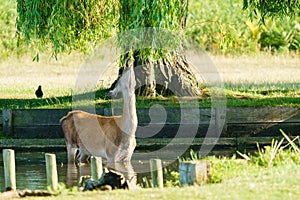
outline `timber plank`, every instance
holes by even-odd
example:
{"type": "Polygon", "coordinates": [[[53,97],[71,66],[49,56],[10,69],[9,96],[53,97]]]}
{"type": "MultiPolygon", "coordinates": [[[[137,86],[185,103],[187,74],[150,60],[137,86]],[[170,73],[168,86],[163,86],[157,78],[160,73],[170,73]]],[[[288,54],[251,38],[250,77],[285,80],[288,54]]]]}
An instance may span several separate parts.
{"type": "Polygon", "coordinates": [[[227,131],[229,136],[232,137],[247,137],[249,136],[254,137],[258,137],[258,136],[262,137],[266,136],[273,137],[280,136],[282,135],[279,130],[281,129],[288,133],[292,135],[299,135],[300,129],[300,123],[295,123],[285,122],[275,123],[271,122],[269,123],[249,123],[231,124],[227,124],[227,131]]]}
{"type": "Polygon", "coordinates": [[[259,122],[280,122],[285,121],[300,113],[300,112],[299,108],[295,107],[239,107],[241,108],[236,107],[232,108],[231,107],[227,108],[227,119],[228,123],[241,123],[254,122],[252,123],[259,122]]]}
{"type": "Polygon", "coordinates": [[[32,109],[28,110],[26,109],[22,109],[20,110],[13,110],[14,127],[18,127],[33,126],[38,125],[36,126],[47,125],[59,125],[59,121],[65,114],[71,110],[65,109],[32,109]]]}
{"type": "Polygon", "coordinates": [[[46,125],[42,126],[33,126],[19,127],[15,127],[14,132],[15,130],[15,137],[18,138],[62,138],[64,137],[62,129],[60,125],[46,125]]]}
{"type": "MultiPolygon", "coordinates": [[[[265,136],[276,136],[280,135],[279,128],[283,129],[292,134],[299,134],[300,114],[300,109],[297,107],[232,107],[227,108],[226,125],[222,127],[222,120],[225,119],[225,113],[216,113],[214,108],[201,108],[200,110],[193,108],[165,108],[155,107],[150,109],[146,108],[137,109],[139,121],[139,126],[136,135],[141,138],[154,137],[163,138],[186,137],[205,137],[209,128],[210,132],[209,137],[217,137],[217,130],[223,127],[222,137],[265,136]],[[216,116],[221,118],[216,120],[216,116]],[[195,118],[198,113],[199,117],[195,118]]],[[[59,119],[70,111],[69,109],[34,109],[30,110],[24,109],[12,110],[12,128],[11,133],[6,136],[25,138],[44,137],[49,138],[64,137],[60,126],[59,119]]],[[[97,114],[108,115],[122,113],[122,109],[101,108],[96,110],[97,114]]]]}

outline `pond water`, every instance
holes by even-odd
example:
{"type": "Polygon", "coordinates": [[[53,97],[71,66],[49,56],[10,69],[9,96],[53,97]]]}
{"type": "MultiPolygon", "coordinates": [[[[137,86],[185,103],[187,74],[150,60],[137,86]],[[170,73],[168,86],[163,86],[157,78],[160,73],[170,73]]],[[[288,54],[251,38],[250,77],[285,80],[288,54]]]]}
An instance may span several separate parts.
{"type": "MultiPolygon", "coordinates": [[[[16,175],[16,184],[18,190],[28,189],[32,190],[41,189],[46,189],[46,175],[45,156],[45,152],[19,152],[15,151],[16,175]]],[[[90,164],[80,166],[70,165],[67,164],[67,152],[54,152],[56,155],[57,167],[59,182],[65,183],[68,188],[70,187],[77,186],[79,177],[87,175],[90,175],[90,164]]],[[[142,160],[133,158],[131,162],[131,166],[125,166],[117,164],[109,164],[108,167],[109,167],[123,173],[125,177],[130,178],[130,176],[134,177],[137,183],[141,182],[143,177],[147,177],[150,178],[150,174],[149,159],[142,160]]],[[[4,174],[3,161],[2,152],[0,154],[0,191],[5,191],[4,174]]],[[[163,160],[163,166],[171,165],[171,161],[163,160]]]]}

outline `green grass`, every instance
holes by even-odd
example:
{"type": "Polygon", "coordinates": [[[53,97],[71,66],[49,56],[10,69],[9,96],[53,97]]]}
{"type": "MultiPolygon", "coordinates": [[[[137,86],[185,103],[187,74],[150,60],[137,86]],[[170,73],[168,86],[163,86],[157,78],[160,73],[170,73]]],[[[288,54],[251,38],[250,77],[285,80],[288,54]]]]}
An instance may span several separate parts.
{"type": "MultiPolygon", "coordinates": [[[[215,63],[220,74],[223,80],[224,88],[224,92],[227,98],[227,106],[300,106],[300,79],[299,75],[300,71],[300,59],[291,55],[274,55],[266,54],[259,56],[241,56],[237,57],[233,56],[226,57],[220,56],[212,56],[211,58],[215,63]]],[[[72,107],[72,92],[83,60],[83,56],[79,54],[73,54],[64,56],[58,61],[51,59],[45,54],[41,56],[39,63],[33,62],[27,57],[23,57],[19,59],[8,59],[0,63],[0,109],[35,108],[68,108],[72,107]],[[34,92],[38,85],[42,85],[44,92],[44,99],[36,99],[34,92]]],[[[155,104],[159,104],[165,107],[192,107],[196,105],[190,103],[187,98],[181,106],[176,97],[166,98],[160,97],[149,99],[137,97],[137,107],[142,108],[149,107],[155,104]]],[[[111,103],[105,94],[108,91],[100,88],[107,86],[115,79],[118,69],[112,68],[109,72],[101,77],[106,80],[95,93],[95,99],[91,102],[98,107],[109,107],[111,103]]],[[[210,88],[204,90],[205,94],[198,102],[200,107],[208,107],[211,105],[210,88]]],[[[122,102],[116,104],[122,107],[122,102]]]]}
{"type": "MultiPolygon", "coordinates": [[[[245,200],[260,199],[297,199],[300,193],[299,179],[300,172],[296,165],[284,168],[258,172],[246,177],[243,175],[234,179],[229,180],[221,184],[206,185],[199,187],[195,186],[179,188],[148,189],[125,191],[121,190],[117,191],[106,192],[98,191],[82,193],[74,192],[76,193],[65,193],[57,197],[47,197],[47,199],[70,199],[68,198],[77,199],[125,199],[123,200],[132,199],[163,199],[167,200],[188,199],[222,199],[226,200],[230,199],[234,200],[245,199],[245,200]],[[286,171],[287,170],[293,174],[288,174],[286,171]]],[[[36,198],[40,200],[45,198],[36,198]]]]}

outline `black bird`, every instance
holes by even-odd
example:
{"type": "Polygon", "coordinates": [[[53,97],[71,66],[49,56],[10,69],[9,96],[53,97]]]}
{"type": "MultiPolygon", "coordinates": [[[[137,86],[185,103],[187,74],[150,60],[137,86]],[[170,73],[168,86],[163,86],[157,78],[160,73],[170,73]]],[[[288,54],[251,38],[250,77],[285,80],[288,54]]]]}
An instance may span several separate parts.
{"type": "Polygon", "coordinates": [[[42,85],[39,85],[37,90],[35,92],[36,97],[38,98],[42,98],[43,96],[43,92],[41,86],[42,85]]]}

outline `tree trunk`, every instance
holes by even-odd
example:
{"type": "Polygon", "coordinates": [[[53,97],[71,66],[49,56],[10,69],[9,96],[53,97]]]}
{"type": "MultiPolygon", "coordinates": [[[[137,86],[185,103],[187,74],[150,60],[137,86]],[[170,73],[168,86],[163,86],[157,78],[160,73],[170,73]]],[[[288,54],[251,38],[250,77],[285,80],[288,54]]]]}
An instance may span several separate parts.
{"type": "MultiPolygon", "coordinates": [[[[146,97],[156,97],[157,95],[166,96],[175,95],[179,97],[192,96],[201,96],[201,91],[198,85],[198,81],[194,73],[184,55],[179,53],[174,55],[168,55],[164,58],[159,59],[159,61],[143,60],[139,58],[139,52],[135,52],[134,56],[135,60],[134,64],[135,68],[135,73],[137,85],[136,95],[146,97]]],[[[123,71],[123,70],[119,70],[119,78],[123,71]]],[[[126,70],[128,66],[126,63],[123,69],[126,70]]],[[[113,88],[118,80],[116,80],[111,88],[113,88]]]]}

